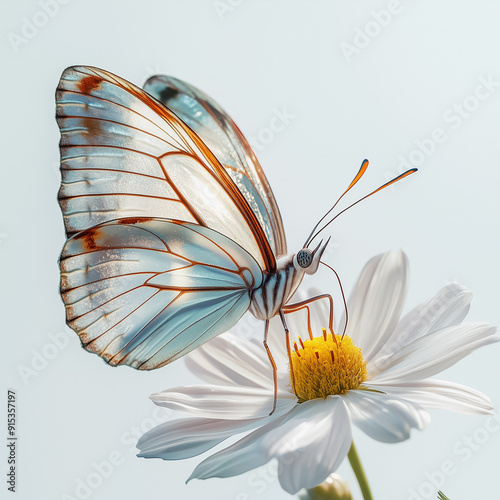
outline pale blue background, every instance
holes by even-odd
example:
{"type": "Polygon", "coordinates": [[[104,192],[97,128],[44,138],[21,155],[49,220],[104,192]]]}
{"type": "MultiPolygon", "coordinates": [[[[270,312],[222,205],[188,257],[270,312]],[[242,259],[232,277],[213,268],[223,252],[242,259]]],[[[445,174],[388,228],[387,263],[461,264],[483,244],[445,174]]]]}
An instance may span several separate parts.
{"type": "MultiPolygon", "coordinates": [[[[500,4],[486,1],[402,2],[385,27],[374,25],[374,12],[389,8],[389,2],[315,1],[69,1],[50,17],[44,18],[41,1],[3,1],[1,6],[2,100],[2,155],[0,244],[4,381],[18,392],[19,456],[18,499],[74,499],[76,484],[94,471],[93,464],[114,458],[118,461],[110,475],[90,495],[91,500],[149,498],[207,498],[237,500],[290,497],[279,488],[272,465],[233,479],[184,482],[200,459],[172,463],[134,458],[134,436],[169,414],[156,412],[147,395],[172,386],[195,381],[180,361],[150,374],[123,368],[112,369],[80,348],[77,337],[64,325],[64,309],[58,294],[57,258],[64,241],[62,221],[56,199],[58,187],[58,132],[54,116],[54,91],[63,68],[84,63],[102,67],[141,85],[150,74],[162,72],[190,81],[218,100],[249,137],[262,134],[277,110],[285,109],[295,117],[257,152],[280,205],[291,250],[300,246],[314,223],[351,180],[363,158],[370,158],[371,168],[351,200],[399,173],[400,157],[409,158],[418,141],[428,137],[439,127],[447,137],[423,163],[418,174],[346,214],[331,229],[334,244],[326,259],[340,272],[348,291],[365,261],[378,252],[402,247],[411,258],[412,278],[408,305],[416,305],[449,281],[459,280],[476,294],[469,319],[499,324],[499,175],[500,86],[455,130],[446,113],[473,93],[481,77],[500,81],[500,4]],[[341,50],[366,28],[376,36],[349,61],[341,50]],[[26,18],[42,25],[16,52],[12,39],[20,33],[26,18]],[[19,371],[33,366],[40,370],[23,381],[19,371]],[[35,359],[41,352],[52,358],[44,366],[35,359]],[[59,334],[60,347],[54,347],[50,335],[59,334]]],[[[386,445],[356,434],[358,447],[377,500],[407,500],[412,488],[427,499],[426,478],[449,460],[455,465],[442,487],[451,499],[490,498],[498,489],[499,431],[483,432],[488,418],[433,411],[431,427],[401,445],[386,445]],[[484,441],[473,450],[462,439],[474,435],[484,441]]],[[[490,346],[470,356],[442,376],[484,391],[499,406],[500,346],[490,346]]],[[[307,283],[333,291],[331,274],[324,272],[307,283]]],[[[354,483],[347,463],[339,471],[354,483]]]]}

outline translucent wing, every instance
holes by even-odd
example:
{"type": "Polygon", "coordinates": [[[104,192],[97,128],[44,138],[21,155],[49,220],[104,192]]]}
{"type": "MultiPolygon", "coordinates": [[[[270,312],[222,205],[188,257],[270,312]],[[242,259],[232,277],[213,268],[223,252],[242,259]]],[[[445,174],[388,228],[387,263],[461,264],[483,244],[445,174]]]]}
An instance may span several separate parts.
{"type": "Polygon", "coordinates": [[[172,361],[233,326],[248,308],[252,291],[262,283],[262,271],[252,256],[233,241],[213,230],[196,224],[164,219],[134,218],[107,222],[81,232],[69,239],[64,248],[60,259],[62,296],[66,305],[67,323],[79,334],[84,348],[99,355],[112,365],[126,364],[138,369],[150,369],[157,368],[172,361]]]}
{"type": "Polygon", "coordinates": [[[173,113],[143,90],[106,71],[89,67],[72,67],[63,72],[56,95],[57,119],[61,132],[60,144],[62,181],[59,197],[68,236],[106,221],[127,217],[163,217],[193,222],[219,231],[245,248],[265,270],[274,270],[276,266],[275,258],[267,236],[246,199],[216,158],[198,136],[173,113]]]}
{"type": "Polygon", "coordinates": [[[164,75],[158,75],[150,78],[144,85],[144,89],[169,108],[201,138],[223,166],[236,184],[255,214],[270,243],[275,255],[280,256],[287,254],[285,233],[280,213],[270,186],[260,165],[250,146],[232,119],[215,101],[198,89],[180,80],[164,75]]]}

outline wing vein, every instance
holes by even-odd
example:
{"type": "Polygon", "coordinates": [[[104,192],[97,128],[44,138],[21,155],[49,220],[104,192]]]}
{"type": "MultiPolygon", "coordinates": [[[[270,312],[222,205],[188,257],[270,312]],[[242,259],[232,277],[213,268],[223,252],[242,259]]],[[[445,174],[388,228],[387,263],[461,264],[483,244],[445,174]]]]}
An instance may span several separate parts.
{"type": "MultiPolygon", "coordinates": [[[[73,94],[86,96],[99,101],[106,102],[119,107],[125,109],[147,121],[153,125],[165,134],[169,136],[171,140],[177,143],[177,147],[172,145],[172,147],[176,147],[180,150],[182,150],[182,146],[175,138],[159,125],[149,118],[145,116],[137,111],[129,107],[111,100],[107,99],[101,97],[80,92],[73,90],[66,89],[58,87],[57,91],[60,90],[66,94],[73,94]]],[[[172,122],[166,120],[163,116],[158,114],[158,117],[162,119],[166,123],[173,128],[172,126],[172,122]]],[[[67,115],[64,115],[57,112],[55,117],[64,119],[67,115]]],[[[55,103],[64,107],[66,102],[60,100],[55,103]]],[[[81,115],[83,116],[77,116],[77,118],[90,118],[92,117],[81,115]]],[[[142,103],[148,105],[141,99],[139,99],[142,103]]],[[[117,84],[120,89],[120,84],[117,84]]]]}

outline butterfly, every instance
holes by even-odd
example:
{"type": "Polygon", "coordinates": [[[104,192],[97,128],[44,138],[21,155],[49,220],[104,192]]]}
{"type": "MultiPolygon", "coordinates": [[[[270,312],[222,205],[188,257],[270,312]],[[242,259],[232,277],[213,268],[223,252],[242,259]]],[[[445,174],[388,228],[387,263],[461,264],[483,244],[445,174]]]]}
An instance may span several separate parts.
{"type": "MultiPolygon", "coordinates": [[[[140,370],[155,369],[173,361],[235,325],[247,310],[265,322],[264,343],[273,366],[276,388],[276,368],[266,342],[269,320],[279,313],[286,328],[284,313],[294,309],[288,302],[305,276],[316,272],[328,241],[311,248],[311,242],[331,221],[318,230],[318,222],[301,250],[288,254],[282,219],[271,188],[251,148],[234,122],[220,106],[198,89],[180,80],[161,75],[150,78],[142,89],[111,73],[94,67],[74,66],[63,71],[56,93],[56,117],[61,133],[60,145],[62,181],[58,197],[63,216],[67,238],[59,260],[61,273],[60,290],[65,305],[67,324],[78,334],[85,349],[100,356],[111,365],[127,365],[140,370]]],[[[344,194],[360,179],[369,163],[365,160],[355,178],[344,194]]],[[[412,170],[398,176],[380,189],[409,174],[412,170]]]]}

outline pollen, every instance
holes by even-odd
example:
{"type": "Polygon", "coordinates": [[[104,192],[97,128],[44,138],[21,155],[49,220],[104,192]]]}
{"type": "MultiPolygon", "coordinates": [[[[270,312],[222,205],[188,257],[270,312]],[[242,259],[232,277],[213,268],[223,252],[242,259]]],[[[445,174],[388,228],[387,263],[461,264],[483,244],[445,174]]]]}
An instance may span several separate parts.
{"type": "Polygon", "coordinates": [[[325,398],[330,395],[342,395],[351,390],[358,389],[366,379],[367,374],[366,363],[359,348],[354,345],[350,337],[330,334],[323,328],[321,336],[306,340],[299,339],[300,346],[295,343],[290,355],[293,371],[293,385],[300,402],[318,398],[325,398]]]}

